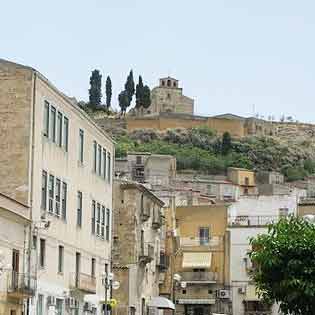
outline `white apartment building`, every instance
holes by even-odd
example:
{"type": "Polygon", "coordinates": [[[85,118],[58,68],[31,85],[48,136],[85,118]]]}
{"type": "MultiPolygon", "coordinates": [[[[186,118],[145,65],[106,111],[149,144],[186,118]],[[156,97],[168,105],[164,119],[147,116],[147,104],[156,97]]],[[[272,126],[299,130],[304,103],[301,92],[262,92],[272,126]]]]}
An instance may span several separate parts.
{"type": "Polygon", "coordinates": [[[36,290],[32,299],[24,299],[24,314],[36,315],[57,314],[100,314],[100,303],[104,298],[104,289],[101,278],[105,270],[110,270],[111,256],[112,184],[114,149],[113,141],[77,106],[70,99],[57,89],[42,75],[34,69],[0,59],[0,118],[7,123],[0,125],[0,134],[6,136],[0,138],[1,152],[4,152],[0,158],[0,191],[29,207],[31,212],[31,239],[29,243],[30,263],[25,266],[27,272],[36,279],[36,290]]]}

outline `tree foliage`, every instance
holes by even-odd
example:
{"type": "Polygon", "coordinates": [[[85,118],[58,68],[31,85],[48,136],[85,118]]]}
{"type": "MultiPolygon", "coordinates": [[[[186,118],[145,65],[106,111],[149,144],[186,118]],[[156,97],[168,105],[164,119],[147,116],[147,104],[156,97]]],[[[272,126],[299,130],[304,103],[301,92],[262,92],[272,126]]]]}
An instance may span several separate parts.
{"type": "Polygon", "coordinates": [[[222,153],[223,155],[227,155],[231,150],[232,146],[232,142],[230,133],[228,132],[224,132],[223,136],[222,137],[222,148],[221,146],[222,153]]]}
{"type": "Polygon", "coordinates": [[[133,76],[133,72],[131,69],[130,72],[127,78],[125,85],[125,90],[127,94],[128,98],[128,104],[127,108],[131,103],[132,99],[135,92],[135,86],[133,76]]]}
{"type": "Polygon", "coordinates": [[[127,90],[126,92],[125,90],[121,92],[118,97],[119,106],[121,109],[121,113],[124,114],[126,113],[126,109],[127,109],[130,103],[129,102],[129,96],[127,92],[127,90]]]}
{"type": "Polygon", "coordinates": [[[95,69],[94,71],[93,69],[90,79],[89,99],[89,104],[94,107],[96,107],[100,105],[101,103],[102,94],[101,90],[102,84],[102,76],[99,71],[100,70],[95,69]]]}
{"type": "Polygon", "coordinates": [[[106,93],[106,105],[107,109],[109,109],[111,105],[112,91],[112,83],[110,77],[111,76],[107,76],[105,89],[106,93]]]}
{"type": "Polygon", "coordinates": [[[144,87],[142,78],[143,77],[139,76],[138,84],[136,86],[136,108],[140,108],[143,104],[143,91],[144,87]]]}
{"type": "Polygon", "coordinates": [[[144,108],[148,108],[151,104],[151,94],[150,89],[146,84],[143,89],[143,96],[142,103],[144,108]]]}
{"type": "Polygon", "coordinates": [[[252,273],[252,278],[255,282],[257,291],[265,301],[276,301],[280,306],[281,311],[285,314],[300,315],[308,315],[315,314],[315,225],[308,222],[300,218],[291,217],[287,219],[282,219],[276,224],[270,225],[267,234],[261,234],[250,240],[252,248],[249,256],[255,267],[252,273]]]}

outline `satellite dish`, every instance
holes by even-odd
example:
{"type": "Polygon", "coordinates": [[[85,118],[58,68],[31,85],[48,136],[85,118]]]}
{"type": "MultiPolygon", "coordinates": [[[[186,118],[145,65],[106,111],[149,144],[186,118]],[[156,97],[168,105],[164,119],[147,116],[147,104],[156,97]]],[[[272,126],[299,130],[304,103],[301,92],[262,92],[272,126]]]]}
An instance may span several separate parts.
{"type": "Polygon", "coordinates": [[[120,284],[119,281],[113,281],[112,286],[113,290],[118,290],[120,288],[120,284]]]}

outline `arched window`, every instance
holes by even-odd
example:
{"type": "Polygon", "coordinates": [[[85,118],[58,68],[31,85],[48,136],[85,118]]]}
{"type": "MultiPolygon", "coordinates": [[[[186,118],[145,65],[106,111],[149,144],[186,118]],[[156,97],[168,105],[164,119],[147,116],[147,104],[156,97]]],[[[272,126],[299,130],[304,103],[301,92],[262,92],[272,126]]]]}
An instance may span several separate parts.
{"type": "Polygon", "coordinates": [[[173,83],[173,87],[177,87],[177,84],[175,80],[173,83]]]}
{"type": "Polygon", "coordinates": [[[166,81],[162,80],[162,86],[165,86],[165,82],[166,81]]]}
{"type": "Polygon", "coordinates": [[[170,87],[171,87],[171,80],[167,80],[167,86],[170,87]]]}

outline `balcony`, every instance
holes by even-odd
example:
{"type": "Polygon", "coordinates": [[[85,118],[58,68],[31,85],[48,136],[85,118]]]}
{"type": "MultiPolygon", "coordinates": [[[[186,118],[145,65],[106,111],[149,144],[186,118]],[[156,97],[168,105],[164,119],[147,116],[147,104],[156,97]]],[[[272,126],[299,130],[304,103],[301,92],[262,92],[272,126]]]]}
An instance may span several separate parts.
{"type": "Polygon", "coordinates": [[[163,224],[163,218],[161,214],[159,213],[160,214],[155,214],[152,220],[152,227],[153,229],[157,229],[161,228],[161,227],[163,224]]]}
{"type": "Polygon", "coordinates": [[[154,247],[152,244],[148,243],[143,243],[140,249],[139,258],[139,262],[142,264],[147,264],[153,261],[154,259],[154,247]]]}
{"type": "Polygon", "coordinates": [[[269,224],[278,222],[280,218],[283,218],[280,216],[245,216],[241,215],[239,216],[232,216],[228,218],[228,223],[229,227],[264,227],[269,225],[269,224]]]}
{"type": "Polygon", "coordinates": [[[180,237],[179,240],[179,246],[182,248],[189,248],[193,249],[194,247],[198,248],[203,247],[203,250],[217,250],[222,249],[224,244],[223,240],[223,236],[213,236],[212,238],[208,238],[188,237],[180,237]]]}
{"type": "Polygon", "coordinates": [[[29,276],[31,275],[19,273],[13,271],[9,274],[8,281],[8,287],[7,292],[9,297],[19,299],[29,298],[33,296],[34,296],[36,287],[36,281],[35,277],[29,276]]]}
{"type": "Polygon", "coordinates": [[[96,294],[96,278],[90,275],[82,273],[72,273],[70,278],[71,278],[70,288],[75,289],[87,294],[96,294]]]}
{"type": "Polygon", "coordinates": [[[182,279],[182,281],[192,284],[207,284],[216,283],[218,279],[218,273],[214,272],[205,272],[199,271],[201,272],[183,272],[181,273],[182,279]]]}

